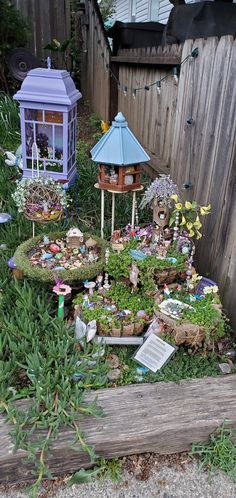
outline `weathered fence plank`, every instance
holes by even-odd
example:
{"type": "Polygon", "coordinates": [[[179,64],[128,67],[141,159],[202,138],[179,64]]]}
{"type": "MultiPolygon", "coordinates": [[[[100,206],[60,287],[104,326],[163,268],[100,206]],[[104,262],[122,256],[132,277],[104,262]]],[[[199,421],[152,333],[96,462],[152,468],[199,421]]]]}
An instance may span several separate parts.
{"type": "Polygon", "coordinates": [[[84,16],[81,16],[81,26],[84,45],[83,46],[83,53],[81,69],[81,89],[84,99],[89,101],[93,112],[97,113],[103,120],[109,120],[110,106],[110,75],[105,66],[110,65],[110,48],[106,37],[102,20],[97,3],[92,0],[86,3],[86,12],[84,16]],[[84,70],[87,74],[82,74],[84,70]]]}
{"type": "MultiPolygon", "coordinates": [[[[98,403],[104,410],[105,418],[84,417],[78,421],[88,443],[95,445],[96,454],[109,458],[152,451],[161,454],[169,454],[189,450],[193,442],[204,441],[208,439],[209,434],[215,430],[224,420],[228,419],[230,427],[236,427],[236,408],[235,387],[236,379],[235,374],[223,377],[209,378],[182,381],[178,385],[172,382],[152,384],[135,385],[117,388],[103,389],[96,392],[98,403]]],[[[0,483],[13,482],[23,482],[32,479],[32,466],[22,461],[26,454],[22,451],[13,452],[13,445],[9,435],[10,426],[5,423],[4,417],[0,415],[0,437],[1,441],[0,458],[0,483]]],[[[51,471],[54,476],[69,472],[73,472],[83,466],[89,466],[89,461],[86,455],[77,447],[77,452],[71,445],[75,435],[69,427],[63,427],[60,432],[59,437],[54,444],[48,462],[51,471]]],[[[25,400],[20,402],[22,410],[30,402],[25,400]]],[[[87,400],[92,400],[96,393],[92,393],[87,396],[87,400]]]]}
{"type": "MultiPolygon", "coordinates": [[[[38,0],[12,0],[17,8],[21,12],[29,27],[29,38],[28,47],[39,60],[44,59],[49,55],[51,55],[49,51],[45,51],[44,48],[48,43],[51,43],[54,38],[61,42],[61,43],[70,38],[71,36],[70,2],[66,0],[44,0],[41,2],[38,0]]],[[[64,67],[62,57],[60,53],[53,53],[53,62],[57,68],[64,67]]]]}

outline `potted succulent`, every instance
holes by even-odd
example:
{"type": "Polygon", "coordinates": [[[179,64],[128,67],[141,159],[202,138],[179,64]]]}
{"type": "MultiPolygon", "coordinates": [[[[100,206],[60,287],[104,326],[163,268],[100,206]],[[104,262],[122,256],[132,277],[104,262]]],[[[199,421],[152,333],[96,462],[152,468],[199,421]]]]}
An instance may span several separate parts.
{"type": "Polygon", "coordinates": [[[130,336],[134,335],[134,325],[133,321],[130,320],[132,319],[125,321],[123,323],[123,334],[121,335],[126,336],[130,336]]]}
{"type": "Polygon", "coordinates": [[[116,337],[120,337],[121,335],[122,325],[120,321],[116,319],[113,319],[111,324],[111,328],[110,335],[116,337]]]}

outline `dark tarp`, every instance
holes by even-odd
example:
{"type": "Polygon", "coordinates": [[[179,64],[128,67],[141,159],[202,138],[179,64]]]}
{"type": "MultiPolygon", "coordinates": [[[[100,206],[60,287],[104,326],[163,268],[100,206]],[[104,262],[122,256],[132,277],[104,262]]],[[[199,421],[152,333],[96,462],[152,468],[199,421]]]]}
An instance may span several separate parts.
{"type": "Polygon", "coordinates": [[[124,49],[157,46],[161,45],[163,32],[165,25],[157,22],[129,23],[124,23],[117,20],[114,25],[107,32],[107,36],[113,39],[113,54],[116,56],[118,49],[124,49]]]}
{"type": "Polygon", "coordinates": [[[224,35],[231,35],[236,37],[236,4],[232,4],[221,2],[212,2],[209,1],[192,4],[175,6],[172,10],[163,36],[163,44],[179,43],[183,42],[187,39],[205,38],[215,36],[220,37],[224,35]]]}

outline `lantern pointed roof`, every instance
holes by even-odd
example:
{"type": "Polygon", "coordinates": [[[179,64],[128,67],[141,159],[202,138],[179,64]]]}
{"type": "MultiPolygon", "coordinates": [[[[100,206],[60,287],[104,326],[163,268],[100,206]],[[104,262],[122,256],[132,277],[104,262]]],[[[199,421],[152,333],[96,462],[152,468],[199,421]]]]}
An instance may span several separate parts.
{"type": "Polygon", "coordinates": [[[14,100],[20,101],[55,104],[66,105],[73,105],[82,95],[76,88],[74,83],[69,73],[65,70],[57,70],[49,68],[35,68],[37,69],[30,70],[22,83],[21,89],[13,96],[14,100]]]}
{"type": "Polygon", "coordinates": [[[101,164],[126,165],[135,164],[149,161],[150,158],[129,128],[126,120],[122,113],[119,112],[112,123],[111,127],[109,129],[96,145],[94,146],[90,152],[93,161],[101,164]]]}

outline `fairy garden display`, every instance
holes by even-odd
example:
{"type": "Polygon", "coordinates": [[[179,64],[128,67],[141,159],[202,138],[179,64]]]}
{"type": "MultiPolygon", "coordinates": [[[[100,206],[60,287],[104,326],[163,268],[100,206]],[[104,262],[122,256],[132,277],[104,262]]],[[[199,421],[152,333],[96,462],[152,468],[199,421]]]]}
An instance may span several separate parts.
{"type": "Polygon", "coordinates": [[[77,295],[74,300],[76,316],[86,323],[95,322],[95,334],[104,337],[117,337],[117,343],[122,344],[119,338],[126,336],[142,336],[144,341],[146,336],[153,332],[158,336],[176,345],[186,345],[197,349],[204,346],[205,350],[214,348],[214,343],[225,335],[225,321],[216,284],[198,275],[194,267],[194,255],[195,251],[194,238],[201,238],[202,217],[210,214],[210,206],[200,206],[195,202],[181,201],[178,189],[169,176],[162,175],[146,190],[141,203],[141,208],[149,205],[153,211],[153,219],[151,224],[143,226],[135,226],[127,225],[124,229],[114,230],[112,237],[110,250],[106,252],[106,264],[104,271],[94,280],[92,288],[88,291],[89,285],[85,282],[85,290],[77,295]]]}

